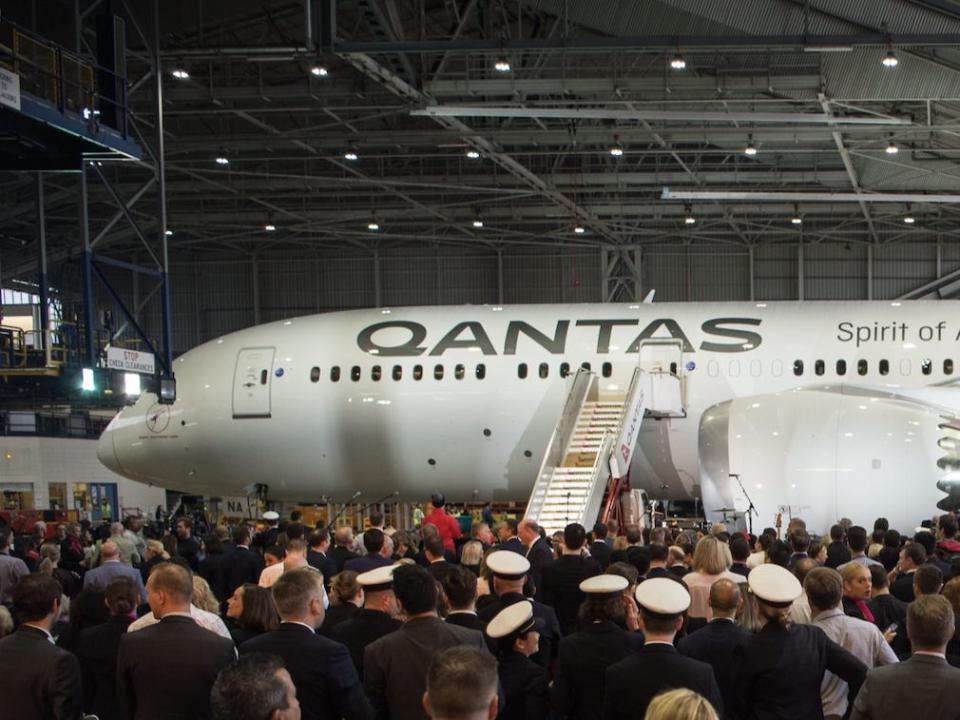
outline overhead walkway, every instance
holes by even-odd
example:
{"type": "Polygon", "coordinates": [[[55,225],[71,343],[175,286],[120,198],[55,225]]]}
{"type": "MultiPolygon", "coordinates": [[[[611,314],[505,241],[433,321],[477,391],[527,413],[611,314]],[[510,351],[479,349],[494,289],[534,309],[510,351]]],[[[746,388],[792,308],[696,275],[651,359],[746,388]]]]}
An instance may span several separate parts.
{"type": "Polygon", "coordinates": [[[602,380],[593,373],[582,369],[575,376],[564,407],[541,463],[536,482],[528,502],[525,517],[535,521],[550,534],[575,521],[590,529],[597,520],[609,479],[624,479],[629,469],[629,462],[639,437],[639,429],[644,417],[683,417],[681,377],[659,369],[649,372],[637,367],[626,390],[603,389],[602,380]]]}

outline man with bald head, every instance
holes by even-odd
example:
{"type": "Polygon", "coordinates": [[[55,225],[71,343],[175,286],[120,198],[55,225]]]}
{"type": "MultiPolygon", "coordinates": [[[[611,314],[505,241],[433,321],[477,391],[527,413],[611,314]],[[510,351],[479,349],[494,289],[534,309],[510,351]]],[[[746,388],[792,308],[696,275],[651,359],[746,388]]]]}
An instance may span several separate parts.
{"type": "Polygon", "coordinates": [[[101,546],[100,551],[101,565],[85,574],[83,587],[104,591],[111,581],[117,577],[122,577],[130,579],[142,599],[146,597],[141,572],[122,562],[120,549],[113,540],[106,540],[101,546]]]}
{"type": "Polygon", "coordinates": [[[117,701],[121,720],[165,720],[169,718],[194,718],[209,720],[212,716],[210,705],[210,690],[220,670],[232,663],[236,657],[233,642],[203,628],[194,621],[190,612],[193,585],[190,570],[171,562],[163,562],[154,567],[148,579],[146,590],[147,603],[158,622],[135,632],[127,632],[120,641],[117,663],[117,701]]]}
{"type": "Polygon", "coordinates": [[[722,577],[711,585],[708,602],[712,610],[712,618],[707,625],[680,640],[677,647],[681,654],[711,665],[723,699],[723,708],[733,708],[735,704],[735,678],[733,657],[734,651],[738,644],[747,638],[748,633],[736,624],[735,617],[744,602],[738,583],[722,577]]]}
{"type": "MultiPolygon", "coordinates": [[[[790,609],[790,617],[792,622],[796,624],[812,624],[812,619],[811,608],[806,594],[804,593],[793,602],[790,609]]],[[[793,565],[793,571],[799,582],[803,585],[806,577],[811,571],[819,566],[816,560],[807,557],[799,560],[793,565]]]]}

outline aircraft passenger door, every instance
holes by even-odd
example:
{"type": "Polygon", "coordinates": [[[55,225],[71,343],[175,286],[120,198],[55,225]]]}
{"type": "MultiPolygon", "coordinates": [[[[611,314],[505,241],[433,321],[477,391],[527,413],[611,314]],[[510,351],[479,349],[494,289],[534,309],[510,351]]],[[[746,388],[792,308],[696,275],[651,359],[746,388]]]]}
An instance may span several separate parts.
{"type": "Polygon", "coordinates": [[[274,348],[244,348],[239,351],[235,371],[233,393],[233,418],[269,418],[271,414],[271,382],[274,348]]]}
{"type": "Polygon", "coordinates": [[[654,339],[645,340],[640,342],[638,363],[649,384],[650,391],[648,395],[647,408],[651,415],[662,417],[685,417],[685,399],[683,355],[683,341],[673,339],[654,339]]]}

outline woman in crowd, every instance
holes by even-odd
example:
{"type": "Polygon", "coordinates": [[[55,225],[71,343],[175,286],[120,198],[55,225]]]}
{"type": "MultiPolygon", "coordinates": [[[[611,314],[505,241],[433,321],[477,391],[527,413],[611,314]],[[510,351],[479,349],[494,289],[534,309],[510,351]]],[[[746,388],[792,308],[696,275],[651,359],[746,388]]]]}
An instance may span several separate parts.
{"type": "Polygon", "coordinates": [[[170,556],[165,549],[163,544],[158,540],[150,539],[145,542],[144,561],[139,568],[145,585],[153,567],[162,562],[170,560],[170,556]]]}
{"type": "Polygon", "coordinates": [[[470,540],[463,545],[460,562],[460,564],[470,570],[479,577],[480,573],[480,568],[483,558],[483,544],[478,540],[470,540]]]}
{"type": "Polygon", "coordinates": [[[50,542],[41,546],[41,559],[38,570],[42,574],[54,577],[60,584],[63,592],[68,598],[75,598],[82,588],[82,581],[78,574],[60,567],[61,552],[60,545],[50,542]]]}
{"type": "Polygon", "coordinates": [[[761,627],[758,613],[758,609],[756,600],[749,588],[748,582],[744,581],[739,583],[741,594],[743,601],[742,609],[736,618],[736,624],[748,632],[752,633],[758,631],[761,627]]]}
{"type": "Polygon", "coordinates": [[[229,621],[230,631],[235,643],[238,647],[244,642],[263,633],[275,630],[280,623],[271,590],[248,583],[237,588],[227,602],[226,616],[229,621]]]}
{"type": "Polygon", "coordinates": [[[206,580],[202,577],[198,575],[193,575],[192,579],[193,585],[193,591],[192,604],[201,609],[214,614],[219,615],[220,607],[220,603],[218,599],[214,594],[206,580]]]}
{"type": "Polygon", "coordinates": [[[78,657],[81,662],[83,697],[83,707],[86,712],[97,716],[102,720],[114,720],[120,716],[117,705],[116,674],[117,656],[121,639],[126,632],[133,619],[133,613],[140,599],[135,586],[128,578],[118,577],[111,581],[105,592],[105,601],[110,617],[106,622],[85,629],[79,634],[78,657]]]}
{"type": "Polygon", "coordinates": [[[214,594],[219,600],[224,593],[222,589],[223,581],[222,561],[224,556],[224,551],[221,539],[214,531],[204,536],[203,545],[205,553],[204,557],[200,562],[200,575],[206,580],[214,594]]]}
{"type": "Polygon", "coordinates": [[[338,624],[354,616],[363,605],[363,589],[356,579],[358,574],[354,571],[344,570],[333,577],[331,581],[331,604],[327,612],[321,631],[325,635],[329,637],[330,631],[338,624]]]}
{"type": "Polygon", "coordinates": [[[684,575],[683,580],[690,593],[691,601],[689,617],[705,618],[709,621],[713,617],[709,603],[710,586],[716,581],[724,577],[738,584],[743,577],[729,571],[733,558],[727,545],[715,536],[705,536],[695,547],[693,559],[693,571],[684,575]]]}
{"type": "Polygon", "coordinates": [[[649,704],[643,720],[719,720],[716,712],[710,702],[700,694],[688,689],[675,689],[658,694],[649,704]]]}

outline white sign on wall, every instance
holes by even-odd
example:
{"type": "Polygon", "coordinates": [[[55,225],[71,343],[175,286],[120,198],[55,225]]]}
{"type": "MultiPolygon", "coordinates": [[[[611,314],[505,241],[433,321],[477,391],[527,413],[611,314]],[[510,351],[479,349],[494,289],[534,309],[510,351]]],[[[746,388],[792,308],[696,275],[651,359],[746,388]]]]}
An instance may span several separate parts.
{"type": "Polygon", "coordinates": [[[20,82],[19,77],[16,73],[0,67],[0,104],[10,107],[19,111],[21,109],[20,98],[20,82]]]}
{"type": "Polygon", "coordinates": [[[155,374],[155,359],[154,354],[114,347],[108,347],[107,352],[107,367],[111,369],[135,373],[150,374],[155,374]]]}

